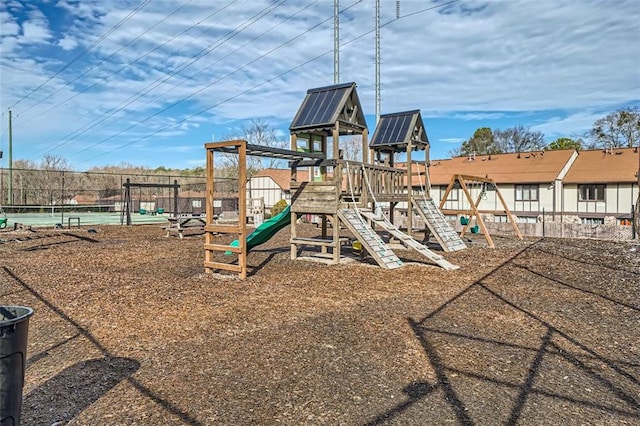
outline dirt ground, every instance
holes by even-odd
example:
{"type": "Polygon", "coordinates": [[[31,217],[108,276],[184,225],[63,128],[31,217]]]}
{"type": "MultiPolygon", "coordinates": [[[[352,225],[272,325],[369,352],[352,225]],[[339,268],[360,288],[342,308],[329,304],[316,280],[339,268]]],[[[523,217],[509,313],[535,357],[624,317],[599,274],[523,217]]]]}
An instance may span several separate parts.
{"type": "MultiPolygon", "coordinates": [[[[337,266],[290,260],[287,228],[249,254],[250,276],[245,282],[203,272],[203,236],[167,237],[157,224],[146,226],[81,228],[0,233],[0,304],[32,306],[23,405],[23,425],[79,425],[346,424],[350,425],[501,424],[640,424],[640,248],[639,243],[581,240],[495,238],[496,250],[475,242],[466,251],[443,255],[462,269],[447,272],[407,251],[395,251],[408,265],[388,272],[365,260],[337,266]]],[[[309,224],[304,233],[312,236],[319,231],[309,224]]]]}

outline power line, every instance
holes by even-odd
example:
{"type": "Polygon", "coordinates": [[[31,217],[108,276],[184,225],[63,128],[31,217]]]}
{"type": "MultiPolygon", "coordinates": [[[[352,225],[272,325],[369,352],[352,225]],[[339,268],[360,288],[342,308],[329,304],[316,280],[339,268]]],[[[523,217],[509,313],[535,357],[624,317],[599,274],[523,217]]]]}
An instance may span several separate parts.
{"type": "MultiPolygon", "coordinates": [[[[294,41],[330,20],[334,18],[331,16],[294,37],[284,42],[267,52],[230,72],[224,76],[194,92],[188,96],[180,100],[175,102],[170,105],[138,122],[133,124],[127,128],[120,131],[115,134],[104,139],[79,151],[72,156],[80,154],[130,130],[133,128],[170,109],[182,102],[189,99],[243,69],[249,66],[259,60],[267,56],[284,46],[294,41]]],[[[364,0],[359,0],[341,11],[341,13],[346,11],[364,0]]],[[[182,120],[177,123],[171,125],[170,127],[185,121],[186,120],[182,120]]],[[[193,118],[196,115],[193,115],[187,118],[193,118]]],[[[167,130],[166,126],[163,130],[167,130]]],[[[253,88],[259,87],[258,85],[253,88]]]]}
{"type": "Polygon", "coordinates": [[[23,114],[47,100],[64,88],[70,85],[104,63],[111,58],[138,40],[146,34],[191,3],[194,0],[188,0],[188,1],[160,20],[146,30],[139,34],[139,35],[122,46],[116,51],[112,53],[107,57],[98,62],[91,67],[74,78],[45,97],[33,104],[25,110],[20,113],[23,114]]]}
{"type": "MultiPolygon", "coordinates": [[[[203,114],[221,105],[233,100],[254,90],[264,85],[282,77],[317,60],[318,59],[333,52],[332,48],[292,68],[247,89],[233,96],[227,98],[213,105],[188,116],[183,119],[120,146],[114,149],[92,157],[92,159],[98,158],[113,152],[120,150],[140,141],[164,131],[168,130],[193,118],[203,114]]],[[[356,41],[373,32],[375,30],[370,30],[340,45],[340,47],[344,47],[356,41]]],[[[459,0],[453,1],[419,11],[421,13],[440,8],[455,2],[459,0]]],[[[383,26],[390,24],[405,17],[400,18],[386,22],[383,26]]],[[[361,0],[342,10],[345,11],[349,9],[362,1],[361,0]]],[[[418,13],[413,13],[411,15],[407,15],[404,17],[412,16],[418,13]]],[[[90,147],[91,148],[103,142],[102,141],[90,147]]],[[[333,19],[332,15],[328,20],[333,19]]]]}
{"type": "MultiPolygon", "coordinates": [[[[221,101],[192,115],[132,141],[94,157],[92,158],[100,157],[119,150],[159,133],[170,129],[188,120],[205,113],[223,104],[231,101],[260,87],[302,67],[332,52],[332,50],[328,50],[294,67],[275,76],[221,101]]],[[[76,153],[76,155],[86,151],[123,133],[157,115],[165,111],[163,110],[130,127],[91,146],[76,153]]],[[[385,23],[380,27],[387,26],[395,21],[449,5],[459,0],[455,0],[450,2],[424,9],[385,23]]],[[[370,30],[342,44],[342,48],[356,41],[373,32],[375,30],[370,30]]],[[[363,0],[359,0],[347,8],[344,9],[343,12],[349,9],[363,0]]],[[[236,72],[261,58],[257,58],[234,72],[236,72]]],[[[273,49],[262,57],[278,49],[273,49]]],[[[300,38],[300,34],[293,39],[300,38]]],[[[309,29],[302,34],[312,30],[309,29]]],[[[331,17],[326,20],[333,19],[331,17]]]]}
{"type": "MultiPolygon", "coordinates": [[[[236,28],[232,30],[192,56],[177,69],[155,80],[107,112],[89,122],[82,127],[68,134],[58,141],[57,145],[51,148],[45,147],[32,155],[36,155],[41,152],[50,152],[65,145],[116,114],[166,81],[199,60],[211,51],[228,41],[228,39],[221,42],[219,41],[231,34],[231,38],[235,35],[239,34],[242,30],[237,29],[254,19],[247,27],[255,22],[265,15],[259,15],[269,8],[274,9],[287,0],[280,0],[280,3],[273,6],[268,6],[236,28]],[[219,42],[215,47],[216,42],[219,42]]],[[[228,4],[225,8],[236,1],[236,0],[228,4]]]]}
{"type": "MultiPolygon", "coordinates": [[[[232,0],[231,2],[202,19],[195,24],[184,30],[142,55],[103,78],[99,80],[68,98],[54,105],[48,109],[24,121],[21,121],[17,124],[23,125],[51,111],[57,107],[69,101],[90,90],[100,84],[110,80],[110,78],[124,70],[158,50],[192,29],[206,21],[212,17],[226,9],[233,4],[238,2],[240,0],[232,0]]],[[[208,29],[202,31],[197,37],[208,32],[208,29]]],[[[33,155],[44,151],[48,148],[44,148],[33,155]]],[[[183,47],[191,43],[190,41],[181,46],[183,47]]],[[[64,139],[74,133],[73,132],[63,138],[64,139]]]]}
{"type": "MultiPolygon", "coordinates": [[[[83,131],[80,132],[67,141],[57,146],[57,148],[67,143],[85,133],[92,128],[103,122],[134,102],[191,65],[204,57],[211,51],[225,43],[232,38],[275,9],[283,4],[287,0],[281,0],[277,3],[266,7],[235,29],[227,33],[221,39],[215,40],[219,43],[212,48],[216,42],[212,43],[191,57],[191,61],[183,63],[183,65],[171,73],[145,87],[144,92],[139,91],[131,97],[129,101],[123,107],[116,110],[107,116],[83,131]],[[246,26],[238,31],[238,29],[246,24],[246,26]],[[219,41],[229,36],[221,42],[219,41]]],[[[130,126],[126,129],[97,143],[99,144],[129,130],[147,120],[160,113],[156,113],[142,121],[134,124],[130,126]]],[[[85,149],[75,154],[76,155],[87,150],[85,149]]]]}
{"type": "Polygon", "coordinates": [[[130,19],[139,11],[147,5],[152,0],[145,0],[118,23],[106,32],[90,45],[84,49],[70,61],[37,87],[29,92],[10,107],[10,110],[14,108],[24,100],[30,97],[34,93],[40,89],[62,72],[91,50],[124,24],[124,23],[130,19]]]}

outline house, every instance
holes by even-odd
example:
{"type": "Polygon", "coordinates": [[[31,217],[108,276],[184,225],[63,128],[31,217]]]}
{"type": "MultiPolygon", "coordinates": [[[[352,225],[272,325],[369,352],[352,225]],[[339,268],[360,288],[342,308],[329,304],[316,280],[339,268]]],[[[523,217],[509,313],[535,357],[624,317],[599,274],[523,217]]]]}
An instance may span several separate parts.
{"type": "MultiPolygon", "coordinates": [[[[267,168],[257,173],[250,178],[247,183],[247,200],[264,199],[264,208],[268,210],[279,201],[285,199],[290,205],[291,197],[291,169],[286,169],[267,168]]],[[[308,181],[310,173],[306,170],[298,170],[298,181],[308,181]]]]}
{"type": "MultiPolygon", "coordinates": [[[[411,181],[415,193],[425,192],[425,184],[430,190],[430,196],[439,202],[454,174],[493,178],[510,210],[520,223],[537,223],[545,216],[545,220],[569,223],[598,224],[610,223],[629,224],[631,217],[631,209],[638,195],[638,181],[639,155],[637,147],[612,150],[557,150],[470,156],[430,161],[428,178],[423,164],[414,165],[414,174],[411,181]]],[[[265,169],[252,177],[247,186],[248,198],[264,197],[266,209],[281,199],[290,200],[290,169],[265,169]]],[[[507,220],[495,191],[479,184],[468,187],[474,200],[484,190],[478,209],[488,211],[495,211],[494,221],[503,222],[507,220]]],[[[450,210],[463,210],[469,208],[468,202],[461,189],[454,187],[443,207],[450,210]]],[[[299,180],[308,180],[308,174],[300,176],[303,172],[299,170],[299,180]]]]}
{"type": "MultiPolygon", "coordinates": [[[[487,177],[494,180],[511,211],[523,223],[536,223],[544,212],[545,220],[569,223],[598,224],[610,223],[629,224],[632,207],[638,194],[638,180],[639,156],[637,148],[625,148],[611,151],[597,150],[576,151],[572,150],[559,150],[472,156],[432,161],[429,168],[431,195],[434,199],[440,200],[453,175],[458,174],[487,177]]],[[[469,206],[460,188],[454,188],[443,208],[462,209],[469,206]]],[[[499,201],[489,187],[480,203],[479,210],[499,210],[499,201]]],[[[469,188],[474,199],[482,190],[482,186],[469,188]]],[[[415,175],[412,181],[414,190],[419,189],[419,183],[415,175]]],[[[504,221],[504,217],[496,214],[495,221],[504,221]]]]}
{"type": "Polygon", "coordinates": [[[637,148],[622,148],[610,150],[596,150],[580,151],[578,157],[563,179],[563,190],[560,202],[565,216],[564,221],[579,221],[588,224],[595,224],[614,223],[626,225],[631,225],[633,203],[637,200],[639,190],[637,173],[640,169],[640,154],[637,148]]]}
{"type": "MultiPolygon", "coordinates": [[[[562,211],[561,196],[563,179],[578,157],[578,152],[574,150],[556,150],[490,155],[475,155],[444,160],[435,160],[430,163],[429,172],[431,196],[440,201],[454,174],[491,178],[496,183],[508,207],[520,222],[535,223],[542,212],[553,214],[562,211]]],[[[495,192],[479,184],[468,188],[474,200],[484,188],[486,190],[478,207],[481,210],[501,210],[501,204],[495,192]]],[[[452,210],[468,209],[469,205],[460,188],[454,188],[443,207],[452,210]]],[[[506,217],[499,214],[495,217],[495,221],[506,221],[506,217]]],[[[418,186],[415,175],[412,181],[415,190],[418,186]]]]}

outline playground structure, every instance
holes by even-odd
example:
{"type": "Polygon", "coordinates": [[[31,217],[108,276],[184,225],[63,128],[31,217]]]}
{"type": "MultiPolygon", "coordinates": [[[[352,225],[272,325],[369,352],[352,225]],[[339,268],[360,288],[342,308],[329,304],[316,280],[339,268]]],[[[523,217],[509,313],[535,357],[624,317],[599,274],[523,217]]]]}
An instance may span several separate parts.
{"type": "Polygon", "coordinates": [[[412,219],[414,212],[420,215],[445,251],[454,251],[466,248],[464,243],[442,215],[426,191],[415,195],[410,181],[413,176],[412,152],[424,150],[428,159],[429,143],[419,111],[382,115],[370,146],[368,142],[368,131],[355,83],[347,83],[308,90],[305,98],[290,126],[291,138],[291,150],[252,145],[243,140],[206,143],[207,186],[205,238],[205,271],[224,270],[236,272],[243,280],[247,275],[246,258],[249,249],[268,240],[277,231],[287,225],[291,226],[291,259],[319,260],[333,264],[341,263],[341,246],[349,240],[340,235],[341,226],[345,227],[380,266],[386,269],[400,268],[403,263],[375,229],[381,229],[406,247],[414,250],[445,269],[450,270],[459,268],[414,239],[412,219]],[[265,222],[251,235],[247,234],[246,156],[261,156],[288,160],[291,168],[291,204],[285,212],[265,222]],[[215,223],[212,218],[216,190],[214,153],[238,155],[239,173],[238,179],[239,213],[238,221],[232,225],[215,223]],[[346,160],[340,147],[340,137],[362,137],[362,161],[346,160]],[[298,236],[298,218],[305,215],[313,215],[320,218],[320,236],[312,239],[298,236]],[[393,225],[394,210],[401,206],[406,208],[408,221],[407,234],[393,225]],[[237,264],[219,261],[218,256],[225,254],[237,254],[237,264]],[[406,167],[394,167],[396,154],[406,153],[406,167]],[[217,243],[217,237],[233,235],[236,241],[232,245],[217,243]],[[309,181],[298,180],[298,169],[308,168],[309,181]],[[301,257],[300,252],[308,246],[317,248],[312,255],[301,257]],[[389,217],[382,212],[382,204],[388,205],[389,217]]]}
{"type": "Polygon", "coordinates": [[[485,177],[462,175],[457,174],[452,177],[450,182],[446,189],[440,202],[439,209],[443,214],[460,215],[461,225],[464,226],[460,234],[461,239],[468,230],[474,233],[482,233],[490,249],[496,247],[482,217],[481,213],[488,213],[495,214],[504,213],[512,227],[517,238],[522,240],[523,237],[498,187],[492,179],[485,177]],[[469,205],[469,209],[461,209],[453,210],[444,208],[449,195],[454,188],[460,188],[467,200],[469,205]],[[488,191],[494,192],[496,197],[501,203],[503,210],[489,210],[479,209],[483,199],[485,199],[488,191]],[[478,188],[476,197],[474,198],[472,193],[474,188],[478,188]]]}
{"type": "MultiPolygon", "coordinates": [[[[125,190],[124,203],[124,207],[122,211],[122,222],[126,217],[126,225],[131,225],[132,223],[131,215],[132,211],[132,205],[131,188],[155,188],[162,189],[166,188],[173,189],[173,195],[172,199],[173,203],[173,208],[171,212],[174,216],[179,216],[178,201],[178,194],[180,186],[176,180],[171,184],[145,183],[139,183],[131,182],[129,178],[127,178],[126,182],[122,184],[125,190]]],[[[153,213],[164,213],[164,209],[160,209],[154,206],[153,213]]],[[[139,209],[140,214],[146,214],[148,211],[140,206],[139,209]]]]}

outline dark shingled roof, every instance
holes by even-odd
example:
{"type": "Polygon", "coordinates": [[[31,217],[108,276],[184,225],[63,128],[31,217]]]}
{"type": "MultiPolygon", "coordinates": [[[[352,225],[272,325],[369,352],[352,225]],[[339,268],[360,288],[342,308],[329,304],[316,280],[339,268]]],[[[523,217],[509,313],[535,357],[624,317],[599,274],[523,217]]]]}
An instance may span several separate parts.
{"type": "Polygon", "coordinates": [[[353,124],[363,129],[367,128],[365,119],[359,99],[356,90],[356,85],[354,82],[346,83],[311,89],[308,90],[305,98],[301,106],[295,116],[290,126],[292,132],[299,131],[321,129],[327,129],[333,127],[338,119],[350,121],[353,124]],[[345,113],[344,117],[340,117],[340,113],[345,113]]]}
{"type": "Polygon", "coordinates": [[[370,143],[370,148],[382,151],[406,151],[408,143],[413,141],[413,149],[418,150],[426,149],[429,143],[425,128],[419,110],[414,110],[410,111],[394,113],[381,115],[375,131],[370,143]]]}

